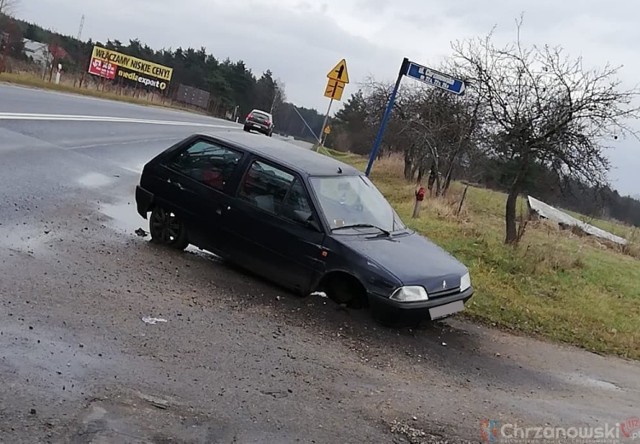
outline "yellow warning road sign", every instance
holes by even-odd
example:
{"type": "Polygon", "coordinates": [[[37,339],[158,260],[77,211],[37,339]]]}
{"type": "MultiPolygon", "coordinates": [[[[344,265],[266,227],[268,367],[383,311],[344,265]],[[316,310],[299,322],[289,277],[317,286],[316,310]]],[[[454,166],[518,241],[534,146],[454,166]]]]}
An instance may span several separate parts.
{"type": "Polygon", "coordinates": [[[338,81],[334,79],[329,79],[325,91],[324,96],[332,99],[340,101],[341,100],[345,85],[345,83],[338,81]]]}
{"type": "Polygon", "coordinates": [[[331,128],[328,124],[324,129],[324,134],[329,135],[331,132],[331,128]]]}
{"type": "Polygon", "coordinates": [[[334,80],[347,84],[349,83],[349,78],[346,61],[345,59],[342,59],[327,75],[328,78],[334,80]]]}

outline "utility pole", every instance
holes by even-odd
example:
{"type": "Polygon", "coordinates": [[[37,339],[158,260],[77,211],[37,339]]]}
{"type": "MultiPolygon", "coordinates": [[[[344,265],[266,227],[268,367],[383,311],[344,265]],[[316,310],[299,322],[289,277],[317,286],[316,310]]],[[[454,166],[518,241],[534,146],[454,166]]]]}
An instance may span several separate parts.
{"type": "Polygon", "coordinates": [[[323,123],[320,135],[320,141],[317,147],[316,146],[316,151],[318,151],[322,145],[323,148],[326,137],[326,135],[325,130],[327,126],[329,119],[331,108],[334,101],[333,97],[332,99],[331,97],[329,104],[323,123]]]}

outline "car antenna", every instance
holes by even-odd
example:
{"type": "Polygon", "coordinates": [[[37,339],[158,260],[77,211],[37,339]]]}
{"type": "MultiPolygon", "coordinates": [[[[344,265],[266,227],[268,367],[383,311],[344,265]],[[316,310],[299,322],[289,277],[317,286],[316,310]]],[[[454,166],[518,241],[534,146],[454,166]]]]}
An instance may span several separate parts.
{"type": "Polygon", "coordinates": [[[343,172],[341,168],[342,167],[338,167],[337,173],[340,174],[344,173],[343,172]]]}

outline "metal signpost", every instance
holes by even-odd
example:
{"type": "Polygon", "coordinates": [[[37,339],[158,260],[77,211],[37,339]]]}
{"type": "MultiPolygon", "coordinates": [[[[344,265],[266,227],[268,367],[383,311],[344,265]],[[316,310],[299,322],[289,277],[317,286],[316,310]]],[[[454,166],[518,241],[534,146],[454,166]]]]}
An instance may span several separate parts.
{"type": "Polygon", "coordinates": [[[403,76],[407,76],[457,95],[464,95],[465,85],[464,81],[452,77],[448,75],[426,67],[410,61],[406,58],[404,58],[393,90],[382,118],[380,126],[369,159],[365,174],[369,176],[383,138],[384,132],[395,102],[396,96],[403,76]]]}
{"type": "Polygon", "coordinates": [[[324,96],[331,99],[330,100],[329,104],[322,127],[319,144],[317,145],[316,150],[321,146],[324,145],[324,141],[329,133],[326,130],[331,108],[334,100],[341,101],[345,86],[349,83],[349,77],[345,58],[343,59],[327,74],[328,82],[325,91],[324,96]]]}

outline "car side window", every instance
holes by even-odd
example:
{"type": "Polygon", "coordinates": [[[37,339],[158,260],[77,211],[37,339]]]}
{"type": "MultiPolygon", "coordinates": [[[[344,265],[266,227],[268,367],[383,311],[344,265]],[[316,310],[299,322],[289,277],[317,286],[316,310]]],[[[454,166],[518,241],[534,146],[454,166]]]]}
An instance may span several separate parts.
{"type": "Polygon", "coordinates": [[[280,215],[283,204],[291,185],[294,181],[294,176],[282,170],[260,161],[254,161],[249,168],[240,187],[239,193],[239,197],[270,213],[280,215]]]}
{"type": "Polygon", "coordinates": [[[214,143],[203,140],[199,140],[177,155],[170,164],[171,167],[188,176],[206,185],[219,190],[223,190],[225,186],[235,171],[242,157],[242,153],[214,143]]]}

